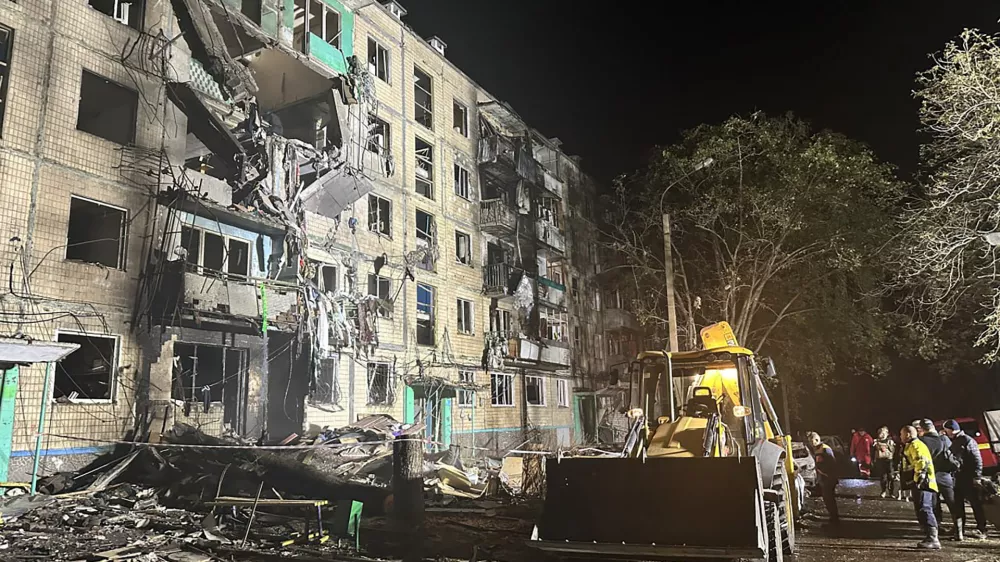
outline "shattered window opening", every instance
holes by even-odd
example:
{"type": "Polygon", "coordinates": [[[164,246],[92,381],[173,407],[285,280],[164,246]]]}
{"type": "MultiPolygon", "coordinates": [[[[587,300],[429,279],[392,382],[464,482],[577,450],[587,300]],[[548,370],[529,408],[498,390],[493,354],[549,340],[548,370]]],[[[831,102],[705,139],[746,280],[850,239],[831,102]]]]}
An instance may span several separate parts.
{"type": "Polygon", "coordinates": [[[136,91],[85,70],[82,73],[79,102],[77,129],[121,145],[128,145],[134,143],[139,99],[136,91]]]}
{"type": "Polygon", "coordinates": [[[436,232],[434,215],[418,210],[416,212],[416,231],[417,247],[427,249],[427,253],[422,260],[416,264],[418,268],[430,271],[434,271],[434,261],[430,251],[436,240],[436,232]]]}
{"type": "Polygon", "coordinates": [[[455,233],[456,257],[456,262],[466,265],[472,265],[472,259],[471,237],[467,234],[456,230],[455,233]]]}
{"type": "Polygon", "coordinates": [[[458,331],[463,334],[470,335],[474,334],[474,326],[475,322],[474,311],[474,305],[472,301],[459,298],[457,299],[458,319],[458,331]]]}
{"type": "Polygon", "coordinates": [[[504,373],[491,373],[491,406],[514,406],[513,393],[514,379],[513,375],[504,373]]]}
{"type": "Polygon", "coordinates": [[[140,31],[143,27],[145,4],[145,0],[89,0],[89,5],[95,10],[104,14],[125,25],[140,31]]]}
{"type": "Polygon", "coordinates": [[[189,271],[203,275],[223,274],[238,278],[247,278],[251,277],[250,265],[251,261],[250,252],[254,245],[251,241],[217,233],[196,227],[181,225],[181,245],[186,251],[187,255],[186,259],[189,271]]]}
{"type": "MultiPolygon", "coordinates": [[[[376,297],[384,301],[390,301],[391,280],[388,278],[373,274],[368,274],[368,295],[376,297]]],[[[381,317],[386,318],[390,315],[383,307],[379,307],[378,314],[381,317]]]]}
{"type": "Polygon", "coordinates": [[[367,405],[392,405],[395,399],[394,384],[394,377],[389,363],[378,363],[370,362],[367,366],[367,405]]]}
{"type": "Polygon", "coordinates": [[[338,270],[336,266],[330,265],[322,265],[318,267],[317,275],[317,282],[320,290],[334,295],[338,289],[338,270]]]}
{"type": "Polygon", "coordinates": [[[322,359],[320,363],[320,368],[318,376],[316,380],[316,387],[312,396],[312,402],[318,404],[323,404],[336,405],[340,404],[340,389],[337,376],[339,362],[335,359],[322,359]]]}
{"type": "Polygon", "coordinates": [[[542,377],[525,375],[525,388],[526,400],[529,405],[538,406],[543,406],[546,404],[545,395],[545,382],[542,377]]]}
{"type": "Polygon", "coordinates": [[[563,408],[569,407],[569,385],[567,380],[563,379],[557,379],[557,406],[563,408]]]}
{"type": "Polygon", "coordinates": [[[385,121],[373,115],[369,115],[370,127],[370,132],[367,145],[367,150],[380,156],[387,157],[390,155],[391,145],[391,132],[390,125],[385,121]]]}
{"type": "Polygon", "coordinates": [[[579,277],[573,277],[571,286],[572,298],[574,302],[579,302],[579,277]]]}
{"type": "MultiPolygon", "coordinates": [[[[309,0],[309,18],[308,25],[309,33],[318,37],[335,48],[340,49],[340,12],[320,0],[309,0]]],[[[295,0],[294,5],[293,41],[300,51],[306,52],[308,39],[305,33],[306,25],[306,0],[295,0]]]]}
{"type": "Polygon", "coordinates": [[[369,72],[384,82],[390,83],[389,66],[389,51],[370,36],[368,38],[368,58],[369,72]]]}
{"type": "Polygon", "coordinates": [[[7,94],[10,71],[10,64],[12,49],[14,31],[10,28],[0,25],[0,137],[2,137],[2,133],[6,107],[7,94]]]}
{"type": "Polygon", "coordinates": [[[419,68],[414,65],[414,120],[418,123],[427,128],[433,130],[433,90],[431,77],[419,68]]]}
{"type": "Polygon", "coordinates": [[[573,330],[574,330],[574,346],[579,349],[581,345],[581,332],[579,326],[575,326],[573,330]]]}
{"type": "Polygon", "coordinates": [[[453,129],[467,139],[469,137],[468,114],[468,110],[466,106],[454,99],[453,104],[453,129]]]}
{"type": "Polygon", "coordinates": [[[539,324],[541,337],[555,342],[568,343],[568,333],[567,316],[565,312],[546,309],[539,309],[539,324]]]}
{"type": "Polygon", "coordinates": [[[76,196],[71,196],[65,259],[70,260],[98,264],[111,268],[125,270],[127,214],[126,210],[76,196]]]}
{"type": "Polygon", "coordinates": [[[224,403],[228,401],[236,401],[245,362],[246,350],[215,345],[175,342],[173,346],[175,364],[172,380],[171,399],[185,402],[202,403],[224,403]]]}
{"type": "Polygon", "coordinates": [[[418,345],[431,346],[435,345],[434,321],[435,297],[434,292],[434,288],[426,284],[418,283],[417,286],[417,311],[416,309],[417,323],[416,339],[418,345]]]}
{"type": "Polygon", "coordinates": [[[454,185],[455,194],[464,199],[471,200],[470,181],[470,175],[468,170],[457,164],[454,164],[454,185]]]}
{"type": "Polygon", "coordinates": [[[368,202],[368,225],[369,231],[374,232],[387,237],[391,237],[391,202],[387,199],[374,195],[369,195],[368,202]]]}
{"type": "Polygon", "coordinates": [[[562,230],[562,220],[559,206],[559,202],[557,199],[545,197],[540,199],[537,209],[537,218],[551,225],[558,230],[562,230]]]}
{"type": "Polygon", "coordinates": [[[500,309],[496,309],[491,316],[491,331],[495,333],[509,334],[513,331],[512,318],[512,313],[508,310],[500,309]]]}
{"type": "Polygon", "coordinates": [[[416,167],[415,171],[416,179],[416,192],[421,195],[429,199],[434,199],[434,155],[432,146],[418,137],[415,137],[415,151],[416,167]]]}
{"type": "MultiPolygon", "coordinates": [[[[461,407],[470,407],[474,405],[474,391],[468,390],[458,390],[458,405],[461,407]]],[[[475,372],[471,371],[459,370],[459,382],[463,384],[470,385],[475,384],[475,372]]]]}
{"type": "Polygon", "coordinates": [[[57,399],[63,398],[75,402],[112,402],[116,382],[118,338],[113,336],[88,335],[61,331],[56,333],[56,342],[80,344],[79,348],[57,363],[52,398],[57,399]]]}

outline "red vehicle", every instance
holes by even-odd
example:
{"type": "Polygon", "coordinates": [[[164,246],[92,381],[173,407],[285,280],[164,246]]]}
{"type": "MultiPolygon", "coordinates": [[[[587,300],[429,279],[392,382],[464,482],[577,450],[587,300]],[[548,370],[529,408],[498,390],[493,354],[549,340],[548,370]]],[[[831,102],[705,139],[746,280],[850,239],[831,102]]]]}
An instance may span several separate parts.
{"type": "MultiPolygon", "coordinates": [[[[1000,446],[1000,436],[993,436],[991,445],[990,433],[983,417],[980,416],[976,418],[966,417],[954,418],[966,434],[973,437],[977,442],[983,461],[984,474],[988,475],[1000,470],[998,466],[998,455],[993,446],[1000,446]]],[[[934,422],[937,429],[940,431],[945,420],[940,420],[934,422]]]]}

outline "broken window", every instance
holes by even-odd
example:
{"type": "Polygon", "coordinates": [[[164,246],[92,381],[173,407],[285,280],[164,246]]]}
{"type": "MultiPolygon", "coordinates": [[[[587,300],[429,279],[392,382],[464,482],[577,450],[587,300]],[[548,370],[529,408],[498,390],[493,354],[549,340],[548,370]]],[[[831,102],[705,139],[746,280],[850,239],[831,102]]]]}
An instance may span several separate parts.
{"type": "Polygon", "coordinates": [[[539,310],[539,324],[541,337],[555,342],[568,343],[568,333],[567,316],[565,312],[552,310],[543,308],[539,310]]]}
{"type": "Polygon", "coordinates": [[[432,346],[435,344],[434,321],[434,315],[435,301],[434,288],[428,285],[417,283],[417,326],[416,337],[418,345],[432,346]]]}
{"type": "Polygon", "coordinates": [[[433,188],[434,178],[434,160],[433,147],[428,143],[417,137],[415,138],[416,176],[416,192],[421,195],[430,199],[434,199],[434,192],[433,188]]]}
{"type": "Polygon", "coordinates": [[[513,375],[502,373],[491,373],[491,404],[494,406],[514,406],[513,393],[514,379],[513,375]]]}
{"type": "Polygon", "coordinates": [[[320,290],[332,294],[336,294],[338,287],[338,270],[336,266],[328,265],[322,265],[318,267],[317,276],[317,282],[320,290]]]}
{"type": "Polygon", "coordinates": [[[579,298],[579,277],[573,277],[572,282],[571,289],[572,297],[574,302],[578,302],[579,298]]]}
{"type": "Polygon", "coordinates": [[[387,363],[376,363],[372,362],[367,365],[368,382],[367,401],[367,405],[392,405],[394,402],[394,383],[391,366],[387,363]]]}
{"type": "Polygon", "coordinates": [[[136,91],[85,70],[82,74],[77,129],[122,145],[127,145],[135,142],[135,135],[138,105],[138,95],[136,91]]]}
{"type": "Polygon", "coordinates": [[[110,17],[123,24],[138,30],[142,29],[145,4],[145,0],[89,0],[89,5],[96,10],[110,17]]]}
{"type": "Polygon", "coordinates": [[[569,385],[567,380],[563,379],[557,379],[557,406],[562,408],[569,407],[569,385]]]}
{"type": "Polygon", "coordinates": [[[454,186],[455,194],[464,199],[469,200],[471,199],[470,185],[470,175],[468,170],[457,164],[454,164],[454,186]]]}
{"type": "Polygon", "coordinates": [[[434,266],[433,253],[433,247],[436,241],[436,230],[434,217],[428,213],[418,210],[416,212],[416,243],[418,248],[427,250],[422,260],[415,265],[420,268],[425,270],[432,271],[434,266]]]}
{"type": "Polygon", "coordinates": [[[369,195],[368,202],[368,227],[370,231],[389,237],[391,236],[391,201],[375,195],[369,195]]]}
{"type": "Polygon", "coordinates": [[[126,234],[127,214],[125,210],[75,196],[71,196],[66,249],[66,259],[98,264],[115,269],[125,269],[126,234]]]}
{"type": "Polygon", "coordinates": [[[414,65],[414,97],[415,113],[414,118],[416,122],[429,129],[433,129],[433,111],[432,80],[430,76],[414,65]]]}
{"type": "Polygon", "coordinates": [[[57,342],[77,344],[81,347],[56,364],[56,373],[53,390],[53,399],[65,398],[70,400],[95,401],[110,401],[113,397],[115,378],[118,339],[114,337],[65,333],[59,332],[56,338],[57,342]]]}
{"type": "MultiPolygon", "coordinates": [[[[384,301],[390,301],[391,279],[373,274],[368,274],[368,295],[376,297],[384,301]]],[[[379,307],[378,311],[379,317],[388,317],[388,313],[385,307],[379,307]]]]}
{"type": "Polygon", "coordinates": [[[559,205],[559,200],[552,198],[541,198],[536,206],[538,219],[558,229],[561,229],[561,219],[559,205]]]}
{"type": "Polygon", "coordinates": [[[316,36],[336,48],[340,49],[340,13],[320,0],[294,0],[293,43],[300,51],[305,52],[308,41],[305,31],[308,28],[310,34],[316,36]],[[306,19],[306,5],[308,1],[308,23],[306,19]]]}
{"type": "Polygon", "coordinates": [[[370,36],[368,38],[368,64],[369,72],[384,82],[389,83],[389,51],[370,36]]]}
{"type": "Polygon", "coordinates": [[[542,377],[532,376],[525,376],[525,388],[526,400],[529,405],[541,406],[545,405],[544,379],[542,377]]]}
{"type": "Polygon", "coordinates": [[[468,110],[466,106],[456,100],[457,101],[453,101],[453,129],[464,137],[469,137],[468,114],[468,110]]]}
{"type": "Polygon", "coordinates": [[[578,349],[581,345],[581,332],[579,326],[575,326],[574,329],[574,346],[578,349]]]}
{"type": "Polygon", "coordinates": [[[471,265],[472,263],[471,237],[468,234],[455,230],[456,260],[460,263],[466,265],[471,265]]]}
{"type": "Polygon", "coordinates": [[[475,321],[474,314],[474,309],[473,302],[471,301],[459,298],[457,299],[458,319],[458,332],[464,334],[473,334],[475,321]]]}
{"type": "Polygon", "coordinates": [[[246,278],[250,277],[251,249],[253,245],[250,241],[213,232],[200,228],[188,226],[181,226],[181,245],[186,250],[188,267],[189,271],[205,275],[225,274],[231,276],[246,278]]]}
{"type": "Polygon", "coordinates": [[[512,331],[512,315],[509,310],[499,309],[495,309],[491,315],[490,319],[491,327],[491,332],[497,333],[510,334],[512,331]]]}
{"type": "MultiPolygon", "coordinates": [[[[458,405],[462,407],[473,406],[475,393],[470,390],[458,390],[458,405]]],[[[459,382],[465,385],[475,385],[475,375],[474,371],[459,371],[459,382]]]]}
{"type": "Polygon", "coordinates": [[[314,392],[312,396],[313,402],[319,404],[333,404],[335,405],[340,403],[340,389],[337,376],[338,368],[339,363],[337,359],[322,359],[320,362],[320,368],[316,380],[314,392]]]}
{"type": "Polygon", "coordinates": [[[2,136],[3,123],[5,114],[7,94],[10,71],[10,63],[12,50],[13,34],[13,30],[5,26],[0,25],[0,136],[2,136]]]}
{"type": "Polygon", "coordinates": [[[369,118],[370,130],[367,146],[367,150],[383,157],[388,157],[391,149],[391,132],[390,125],[385,121],[371,114],[369,118]]]}

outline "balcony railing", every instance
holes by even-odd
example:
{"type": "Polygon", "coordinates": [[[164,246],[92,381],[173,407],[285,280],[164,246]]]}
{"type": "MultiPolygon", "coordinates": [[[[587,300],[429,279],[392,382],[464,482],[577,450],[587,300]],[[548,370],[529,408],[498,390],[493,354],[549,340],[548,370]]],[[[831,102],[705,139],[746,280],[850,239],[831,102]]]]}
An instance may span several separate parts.
{"type": "Polygon", "coordinates": [[[480,205],[480,225],[483,230],[491,234],[504,233],[511,233],[515,231],[516,225],[516,218],[514,212],[508,205],[504,199],[497,198],[482,201],[480,205]]]}
{"type": "Polygon", "coordinates": [[[571,350],[566,344],[545,340],[544,345],[540,351],[540,362],[569,367],[571,361],[571,350]]]}
{"type": "Polygon", "coordinates": [[[550,222],[540,218],[536,223],[536,232],[538,239],[551,248],[561,253],[565,253],[565,238],[562,232],[550,222]]]}
{"type": "Polygon", "coordinates": [[[496,297],[505,296],[510,294],[510,282],[514,269],[511,265],[504,263],[486,265],[483,269],[483,278],[484,293],[490,297],[496,297]]]}

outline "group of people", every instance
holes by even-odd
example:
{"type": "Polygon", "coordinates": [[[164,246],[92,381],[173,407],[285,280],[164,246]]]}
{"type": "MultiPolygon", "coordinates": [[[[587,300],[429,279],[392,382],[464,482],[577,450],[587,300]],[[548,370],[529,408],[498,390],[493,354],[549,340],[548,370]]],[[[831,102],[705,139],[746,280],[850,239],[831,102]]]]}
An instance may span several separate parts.
{"type": "MultiPolygon", "coordinates": [[[[965,537],[965,502],[971,504],[977,528],[969,530],[969,537],[986,538],[987,524],[981,500],[975,489],[975,480],[982,477],[983,464],[978,445],[973,437],[966,434],[955,420],[945,421],[940,434],[931,420],[923,418],[901,428],[898,442],[891,436],[888,427],[881,427],[874,439],[862,428],[852,435],[850,453],[862,476],[869,477],[873,468],[881,480],[881,496],[902,499],[907,496],[913,503],[924,537],[918,544],[919,549],[940,549],[939,530],[942,519],[942,502],[947,505],[953,521],[953,539],[961,542],[965,537]]],[[[839,524],[839,512],[835,497],[835,489],[840,476],[836,457],[832,448],[824,443],[818,434],[811,432],[806,436],[814,454],[819,487],[833,526],[839,524]]]]}

